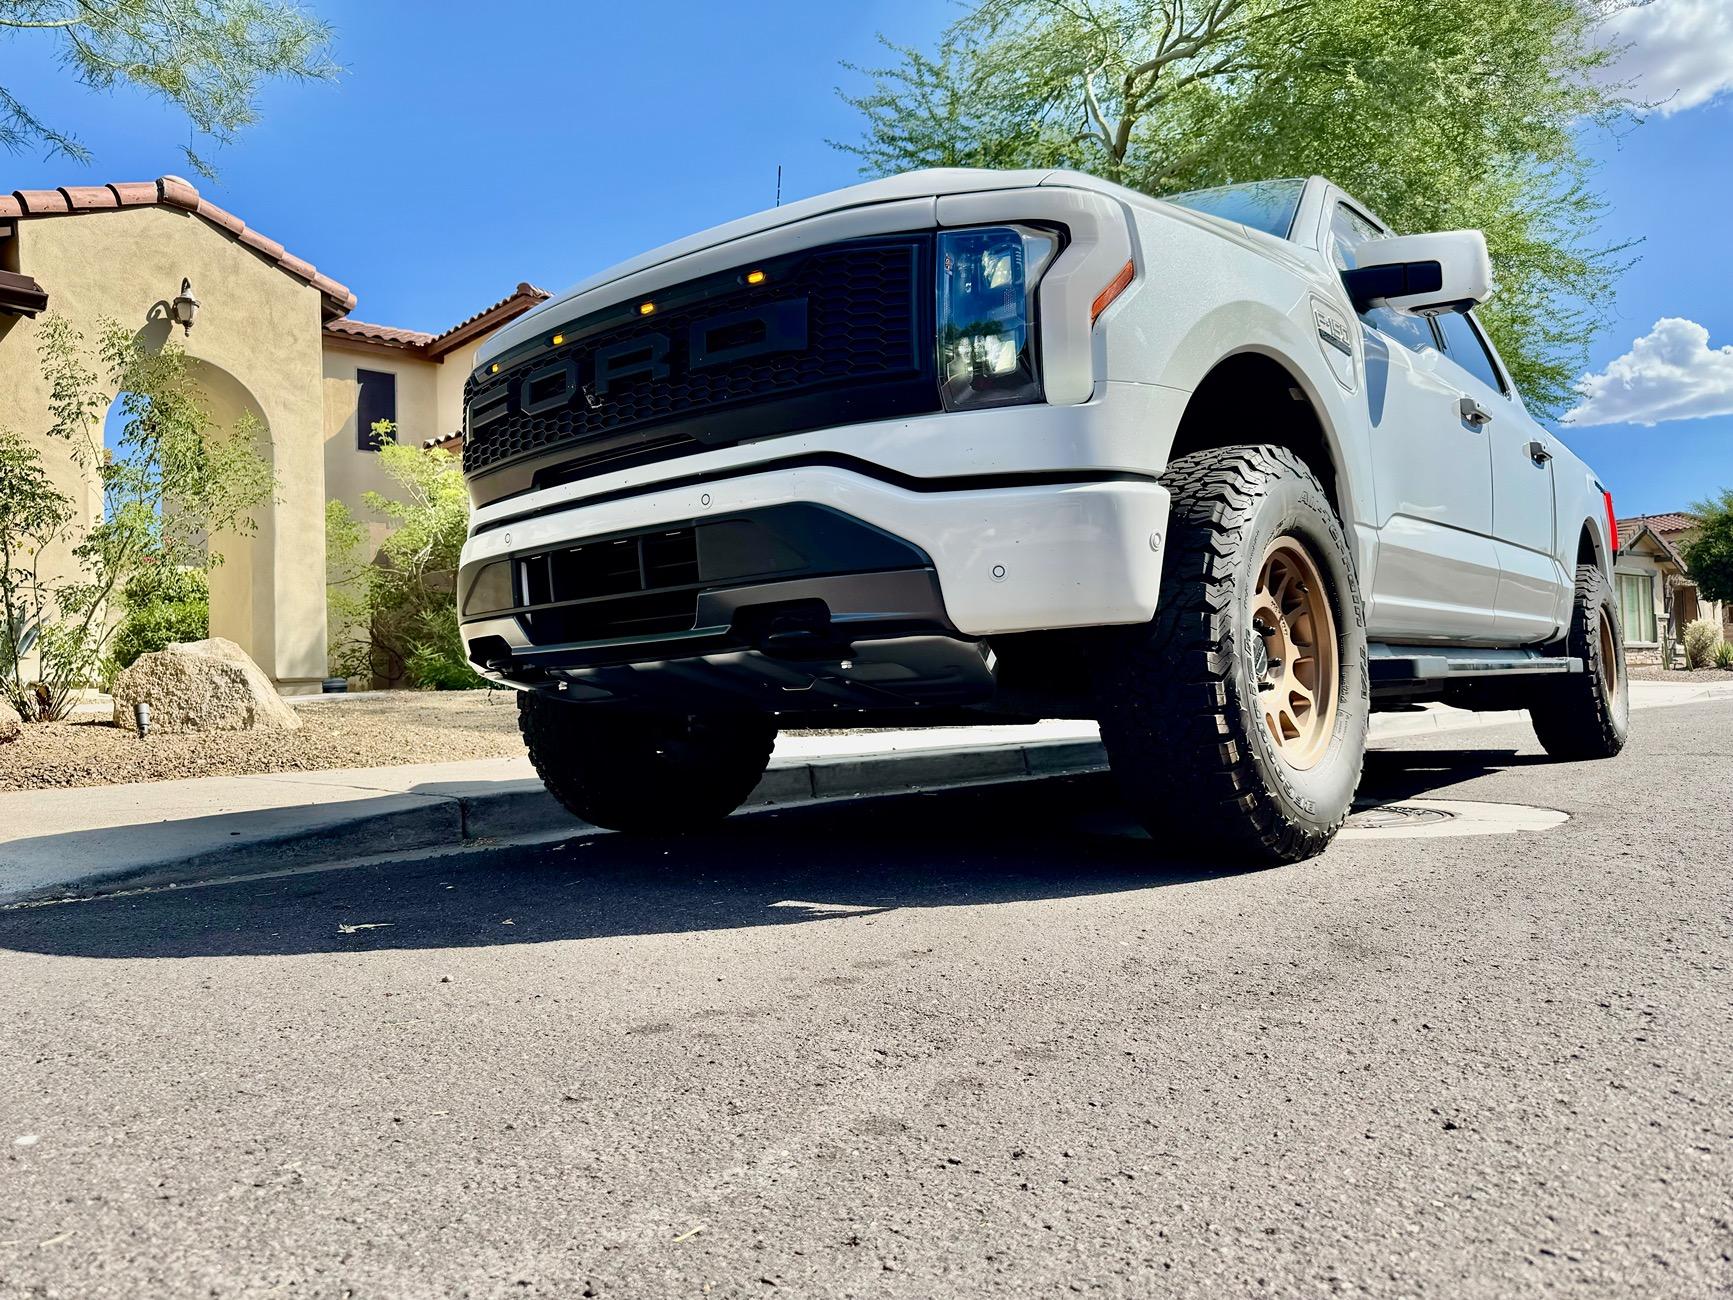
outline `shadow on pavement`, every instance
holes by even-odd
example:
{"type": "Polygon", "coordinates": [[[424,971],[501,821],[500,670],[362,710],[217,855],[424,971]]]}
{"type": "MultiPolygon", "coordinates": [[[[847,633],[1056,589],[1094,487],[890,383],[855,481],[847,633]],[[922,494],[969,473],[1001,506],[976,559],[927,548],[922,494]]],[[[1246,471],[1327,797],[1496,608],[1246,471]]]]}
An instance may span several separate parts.
{"type": "MultiPolygon", "coordinates": [[[[1136,891],[1185,884],[1246,871],[1250,863],[1194,863],[1162,856],[1160,841],[1137,833],[1115,804],[1110,779],[1101,774],[886,797],[740,815],[705,836],[664,840],[593,834],[533,848],[513,847],[184,887],[124,892],[77,902],[0,909],[0,950],[102,958],[276,955],[481,946],[703,931],[824,921],[836,923],[890,909],[1008,903],[1136,891]]],[[[1385,801],[1421,795],[1510,768],[1547,760],[1503,750],[1369,752],[1361,795],[1385,801]]]]}
{"type": "Polygon", "coordinates": [[[707,835],[665,840],[594,834],[556,843],[132,893],[0,911],[0,949],[92,957],[234,956],[477,946],[699,931],[846,919],[889,909],[1024,901],[1136,890],[1214,877],[1246,868],[1165,861],[1148,840],[1115,833],[1107,778],[1092,776],[875,799],[741,815],[707,835]]]}
{"type": "Polygon", "coordinates": [[[1358,799],[1381,802],[1442,794],[1450,787],[1508,770],[1536,766],[1557,766],[1559,761],[1543,754],[1525,754],[1513,749],[1370,750],[1366,753],[1358,799]]]}

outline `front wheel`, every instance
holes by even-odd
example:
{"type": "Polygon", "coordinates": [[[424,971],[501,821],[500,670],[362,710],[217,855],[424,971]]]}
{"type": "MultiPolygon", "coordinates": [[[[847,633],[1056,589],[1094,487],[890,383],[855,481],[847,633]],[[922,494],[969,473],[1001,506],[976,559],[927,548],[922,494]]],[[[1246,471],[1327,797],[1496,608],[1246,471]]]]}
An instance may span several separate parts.
{"type": "Polygon", "coordinates": [[[1529,709],[1536,736],[1549,755],[1562,760],[1606,759],[1621,752],[1629,732],[1629,691],[1622,634],[1611,587],[1597,566],[1584,564],[1577,569],[1571,626],[1564,653],[1583,660],[1585,670],[1545,683],[1541,695],[1529,709]]]}
{"type": "Polygon", "coordinates": [[[1173,461],[1161,480],[1172,494],[1159,603],[1152,623],[1106,642],[1097,684],[1097,711],[1112,770],[1124,799],[1159,845],[1208,858],[1290,863],[1323,851],[1347,816],[1359,781],[1370,712],[1364,619],[1347,540],[1321,486],[1307,466],[1289,451],[1275,446],[1237,446],[1191,454],[1173,461]]]}
{"type": "Polygon", "coordinates": [[[574,703],[547,693],[519,693],[520,727],[533,764],[549,791],[577,818],[605,828],[636,833],[682,833],[721,822],[750,796],[766,768],[777,731],[768,719],[754,715],[687,716],[623,712],[574,703]]]}

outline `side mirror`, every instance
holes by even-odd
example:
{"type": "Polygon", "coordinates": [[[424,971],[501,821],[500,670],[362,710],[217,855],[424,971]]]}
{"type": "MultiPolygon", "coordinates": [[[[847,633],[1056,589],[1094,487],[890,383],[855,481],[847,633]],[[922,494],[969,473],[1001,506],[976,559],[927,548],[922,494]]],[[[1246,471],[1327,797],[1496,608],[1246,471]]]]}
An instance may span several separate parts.
{"type": "Polygon", "coordinates": [[[1451,311],[1466,311],[1491,296],[1492,270],[1484,235],[1476,229],[1384,238],[1363,243],[1356,250],[1362,264],[1341,274],[1357,313],[1381,304],[1407,314],[1428,315],[1451,311]]]}

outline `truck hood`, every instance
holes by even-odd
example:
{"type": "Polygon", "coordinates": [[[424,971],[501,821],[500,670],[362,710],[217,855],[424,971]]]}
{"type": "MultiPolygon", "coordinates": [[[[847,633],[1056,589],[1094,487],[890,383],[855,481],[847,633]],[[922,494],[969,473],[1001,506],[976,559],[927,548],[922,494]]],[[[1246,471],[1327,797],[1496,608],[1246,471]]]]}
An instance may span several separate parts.
{"type": "Polygon", "coordinates": [[[483,364],[551,325],[570,318],[573,301],[616,280],[712,247],[836,211],[903,200],[1004,189],[1023,189],[1043,185],[1058,185],[1122,195],[1120,187],[1076,172],[1044,170],[1002,170],[953,168],[914,171],[845,188],[743,217],[667,244],[603,270],[550,299],[496,332],[477,352],[476,363],[483,364]]]}

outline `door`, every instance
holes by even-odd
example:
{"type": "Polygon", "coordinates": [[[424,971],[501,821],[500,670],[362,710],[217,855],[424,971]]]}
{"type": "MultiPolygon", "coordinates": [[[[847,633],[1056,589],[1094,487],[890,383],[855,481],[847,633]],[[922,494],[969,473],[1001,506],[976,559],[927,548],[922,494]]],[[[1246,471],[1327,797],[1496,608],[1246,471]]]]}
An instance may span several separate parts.
{"type": "Polygon", "coordinates": [[[1447,359],[1446,368],[1481,418],[1492,461],[1492,530],[1500,569],[1494,626],[1495,635],[1506,644],[1532,644],[1553,639],[1561,630],[1574,586],[1574,573],[1566,574],[1556,557],[1555,498],[1551,438],[1521,404],[1472,314],[1446,313],[1435,318],[1447,359]]]}
{"type": "MultiPolygon", "coordinates": [[[[1494,616],[1500,573],[1493,533],[1492,458],[1484,429],[1463,418],[1461,385],[1440,350],[1430,321],[1383,307],[1361,314],[1378,538],[1377,560],[1366,596],[1369,633],[1374,640],[1488,644],[1495,639],[1494,616]]],[[[1358,210],[1339,202],[1331,220],[1332,250],[1338,267],[1354,267],[1359,246],[1386,233],[1358,210]]]]}

